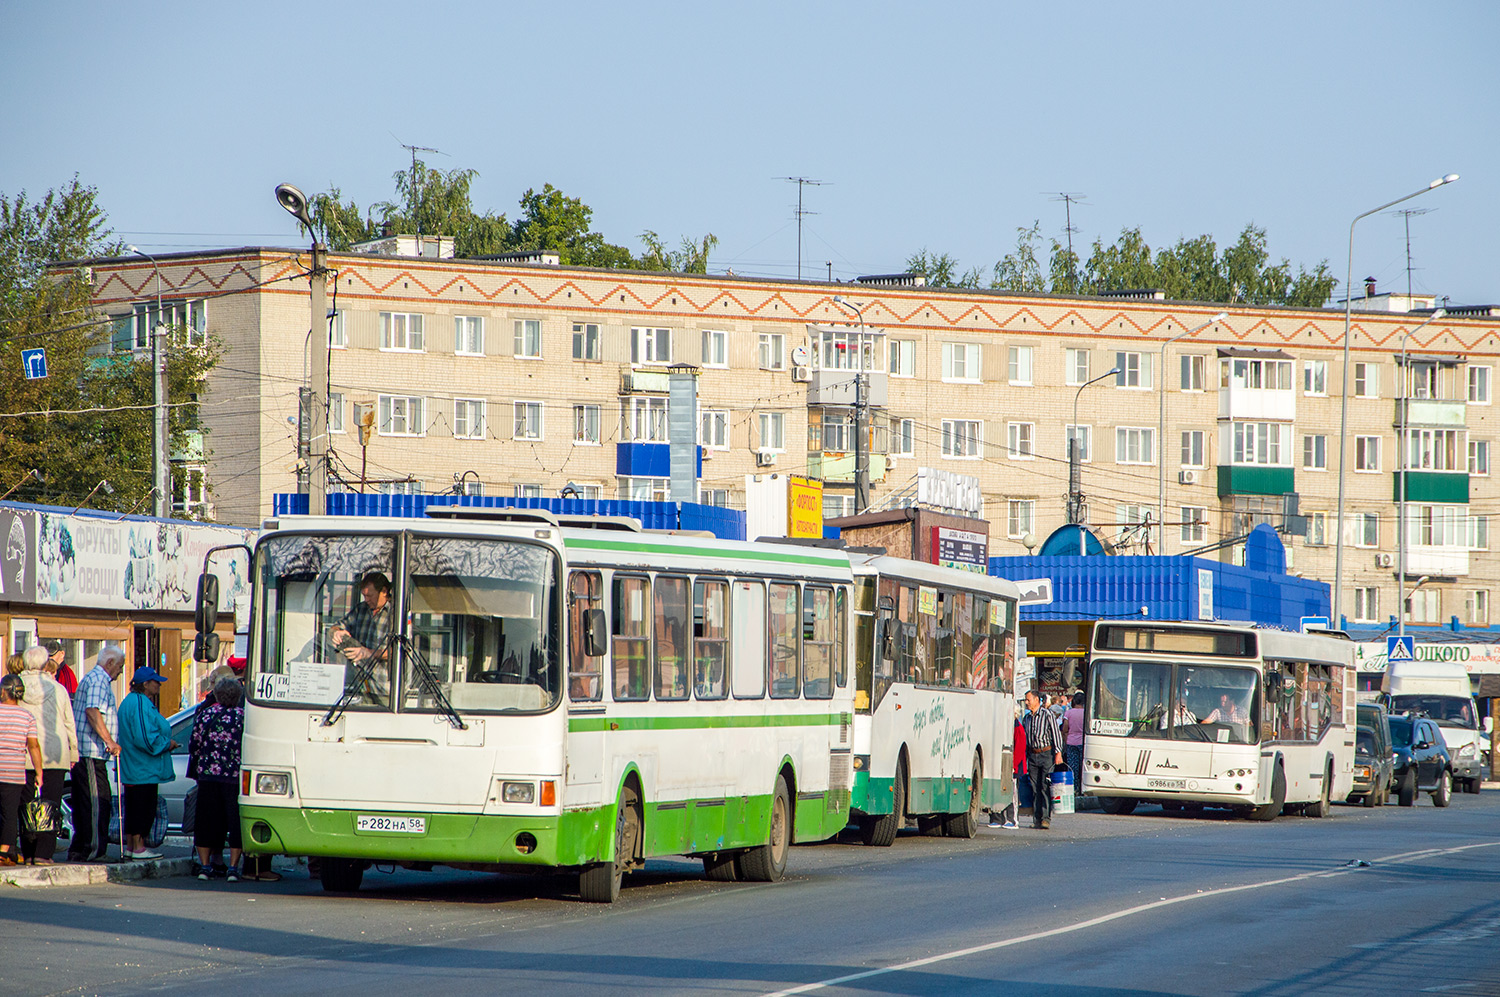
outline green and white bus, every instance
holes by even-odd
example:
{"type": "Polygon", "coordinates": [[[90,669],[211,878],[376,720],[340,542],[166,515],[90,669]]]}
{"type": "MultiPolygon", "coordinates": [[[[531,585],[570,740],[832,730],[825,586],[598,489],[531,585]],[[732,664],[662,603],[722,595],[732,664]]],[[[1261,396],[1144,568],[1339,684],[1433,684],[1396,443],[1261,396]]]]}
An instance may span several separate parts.
{"type": "Polygon", "coordinates": [[[1009,580],[887,556],[849,551],[855,578],[856,629],[853,810],[865,843],[888,847],[911,816],[924,834],[973,837],[984,808],[998,811],[1013,800],[1012,751],[1015,714],[1014,681],[1018,588],[1009,580]]]}
{"type": "Polygon", "coordinates": [[[325,889],[354,891],[369,864],[575,873],[583,900],[613,902],[624,874],[653,856],[696,855],[711,879],[776,881],[783,873],[790,843],[830,839],[848,824],[852,777],[853,685],[847,664],[854,627],[850,558],[840,552],[642,531],[634,521],[559,517],[533,510],[442,507],[421,520],[291,516],[270,522],[257,541],[240,805],[247,852],[319,856],[325,889]],[[389,609],[377,608],[380,582],[389,582],[389,609]]]}

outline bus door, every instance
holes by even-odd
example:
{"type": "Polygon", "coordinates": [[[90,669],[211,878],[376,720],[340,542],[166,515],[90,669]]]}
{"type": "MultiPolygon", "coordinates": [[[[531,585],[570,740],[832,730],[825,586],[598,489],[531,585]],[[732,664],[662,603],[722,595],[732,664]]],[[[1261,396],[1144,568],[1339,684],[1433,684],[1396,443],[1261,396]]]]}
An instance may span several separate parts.
{"type": "Polygon", "coordinates": [[[604,801],[603,774],[607,720],[604,692],[604,649],[610,640],[604,616],[602,578],[597,570],[573,570],[569,576],[567,622],[568,680],[566,763],[563,798],[563,808],[603,805],[604,801]]]}

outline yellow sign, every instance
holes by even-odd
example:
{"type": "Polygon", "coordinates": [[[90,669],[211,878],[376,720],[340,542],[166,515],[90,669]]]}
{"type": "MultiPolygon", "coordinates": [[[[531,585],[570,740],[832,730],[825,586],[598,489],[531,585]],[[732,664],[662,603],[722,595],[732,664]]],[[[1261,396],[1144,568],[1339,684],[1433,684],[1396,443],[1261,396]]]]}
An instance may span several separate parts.
{"type": "Polygon", "coordinates": [[[918,586],[918,612],[924,615],[937,616],[937,591],[936,587],[918,586]]]}
{"type": "Polygon", "coordinates": [[[823,517],[822,510],[823,482],[802,477],[788,476],[788,511],[787,536],[794,538],[823,538],[823,517]]]}

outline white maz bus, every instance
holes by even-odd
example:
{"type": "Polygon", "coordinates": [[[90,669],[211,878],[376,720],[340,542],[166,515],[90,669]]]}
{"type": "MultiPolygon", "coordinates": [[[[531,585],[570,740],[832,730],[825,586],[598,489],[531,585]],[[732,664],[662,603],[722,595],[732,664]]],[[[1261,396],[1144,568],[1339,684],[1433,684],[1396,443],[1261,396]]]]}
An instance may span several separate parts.
{"type": "Polygon", "coordinates": [[[325,889],[354,891],[369,864],[576,873],[582,899],[607,903],[618,896],[622,875],[653,856],[697,855],[712,879],[780,879],[791,842],[830,839],[850,820],[853,687],[847,664],[854,623],[850,562],[844,553],[641,531],[633,520],[560,519],[540,511],[442,507],[423,520],[290,516],[269,524],[256,544],[241,800],[245,849],[252,853],[318,856],[325,889]]]}
{"type": "Polygon", "coordinates": [[[1129,814],[1139,801],[1157,801],[1170,810],[1188,806],[1229,808],[1245,817],[1270,821],[1283,812],[1325,817],[1333,800],[1343,800],[1352,789],[1356,718],[1354,645],[1343,637],[1259,629],[1245,624],[1102,622],[1096,624],[1090,655],[1083,773],[1084,791],[1101,798],[1106,812],[1129,814]]]}
{"type": "Polygon", "coordinates": [[[910,816],[925,834],[973,837],[983,808],[999,810],[1013,799],[1012,752],[1015,711],[1014,676],[1018,588],[1008,580],[891,557],[850,551],[855,578],[856,629],[853,810],[865,843],[887,847],[910,816]]]}

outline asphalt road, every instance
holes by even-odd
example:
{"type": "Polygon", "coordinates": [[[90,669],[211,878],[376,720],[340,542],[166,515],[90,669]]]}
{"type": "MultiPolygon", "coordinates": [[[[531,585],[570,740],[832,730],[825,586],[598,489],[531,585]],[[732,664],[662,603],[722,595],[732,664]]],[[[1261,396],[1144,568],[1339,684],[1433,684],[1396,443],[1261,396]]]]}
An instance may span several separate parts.
{"type": "Polygon", "coordinates": [[[709,884],[694,861],[658,861],[628,880],[620,902],[608,907],[582,904],[570,896],[571,881],[447,872],[369,872],[358,896],[326,896],[317,883],[295,874],[276,885],[168,880],[0,894],[0,994],[309,994],[369,997],[514,993],[757,994],[803,991],[823,995],[1102,994],[1500,994],[1500,791],[1456,796],[1450,809],[1336,807],[1330,820],[1284,817],[1268,825],[1146,808],[1127,818],[1088,813],[1056,818],[1051,832],[985,830],[973,842],[903,835],[889,850],[839,843],[795,848],[785,881],[775,884],[709,884]]]}

